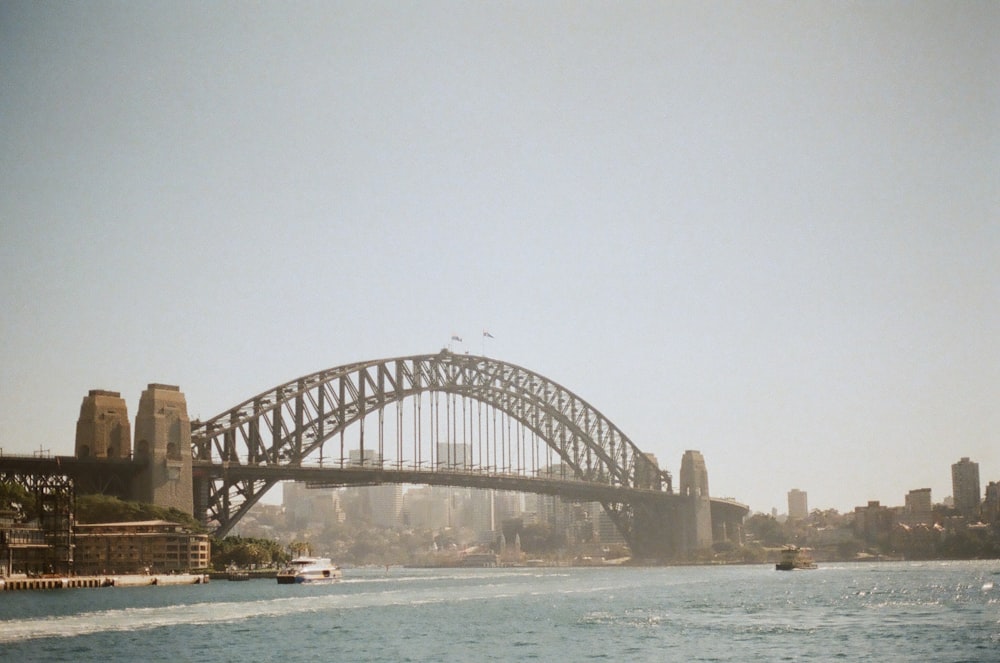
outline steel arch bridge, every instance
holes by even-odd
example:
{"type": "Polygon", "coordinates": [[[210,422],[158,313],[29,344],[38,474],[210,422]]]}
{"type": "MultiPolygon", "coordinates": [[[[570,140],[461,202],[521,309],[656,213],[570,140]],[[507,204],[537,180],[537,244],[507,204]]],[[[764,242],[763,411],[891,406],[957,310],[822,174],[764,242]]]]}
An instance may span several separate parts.
{"type": "Polygon", "coordinates": [[[383,483],[412,483],[493,488],[560,495],[600,503],[636,554],[657,555],[679,549],[675,531],[682,497],[674,494],[670,472],[663,470],[602,413],[568,389],[530,370],[491,358],[442,352],[360,362],[312,373],[265,391],[210,419],[192,422],[193,475],[196,513],[215,526],[217,535],[225,535],[269,489],[281,480],[296,479],[314,485],[371,485],[383,483]]]}

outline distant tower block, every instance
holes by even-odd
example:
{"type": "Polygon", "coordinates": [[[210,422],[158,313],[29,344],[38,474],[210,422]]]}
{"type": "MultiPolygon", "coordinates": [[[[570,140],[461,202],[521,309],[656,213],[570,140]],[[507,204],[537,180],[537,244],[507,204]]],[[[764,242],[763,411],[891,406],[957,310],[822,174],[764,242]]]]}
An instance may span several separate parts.
{"type": "Polygon", "coordinates": [[[78,458],[129,458],[131,454],[131,431],[126,404],[119,392],[100,390],[90,390],[82,403],[76,431],[75,454],[78,458]]]}
{"type": "Polygon", "coordinates": [[[137,477],[134,493],[137,500],[167,507],[174,507],[189,514],[193,514],[193,499],[191,445],[191,430],[184,395],[180,392],[179,387],[153,383],[141,395],[135,423],[135,440],[134,453],[137,461],[148,461],[145,470],[137,477]]]}
{"type": "Polygon", "coordinates": [[[787,493],[788,509],[788,517],[797,520],[805,520],[808,516],[808,500],[806,491],[794,488],[787,493]]]}
{"type": "Polygon", "coordinates": [[[954,506],[962,515],[968,518],[978,518],[981,499],[979,469],[978,463],[970,461],[969,457],[962,457],[959,462],[951,465],[952,475],[954,506]]]}
{"type": "Polygon", "coordinates": [[[682,458],[680,473],[680,494],[686,496],[690,495],[708,497],[709,493],[708,475],[704,458],[699,451],[686,450],[682,458]]]}

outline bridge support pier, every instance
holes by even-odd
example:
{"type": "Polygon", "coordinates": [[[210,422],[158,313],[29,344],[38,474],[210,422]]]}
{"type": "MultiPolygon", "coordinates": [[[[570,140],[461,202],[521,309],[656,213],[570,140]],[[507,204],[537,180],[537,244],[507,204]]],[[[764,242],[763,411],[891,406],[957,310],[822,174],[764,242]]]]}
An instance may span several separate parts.
{"type": "Polygon", "coordinates": [[[684,508],[684,515],[679,524],[682,530],[682,548],[687,553],[711,547],[713,542],[713,529],[710,498],[706,495],[692,495],[683,498],[685,503],[684,508]]]}
{"type": "Polygon", "coordinates": [[[646,504],[641,502],[633,505],[634,513],[633,528],[629,543],[634,556],[639,560],[677,561],[687,559],[699,550],[710,548],[714,542],[711,500],[706,496],[672,496],[646,504]]]}

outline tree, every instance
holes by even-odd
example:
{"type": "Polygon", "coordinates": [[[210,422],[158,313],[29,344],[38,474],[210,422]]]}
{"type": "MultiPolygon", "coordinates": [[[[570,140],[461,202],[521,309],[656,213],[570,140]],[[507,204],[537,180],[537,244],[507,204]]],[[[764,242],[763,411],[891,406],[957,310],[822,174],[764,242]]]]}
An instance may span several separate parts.
{"type": "Polygon", "coordinates": [[[780,546],[788,541],[788,535],[782,525],[772,516],[761,514],[754,514],[747,521],[745,526],[751,537],[766,546],[780,546]]]}
{"type": "Polygon", "coordinates": [[[80,496],[76,501],[76,520],[81,523],[132,522],[150,520],[164,520],[182,525],[196,532],[207,531],[203,524],[188,514],[173,507],[163,507],[152,504],[121,500],[111,496],[95,494],[80,496]]]}
{"type": "Polygon", "coordinates": [[[261,566],[284,563],[289,557],[280,544],[272,540],[248,537],[230,536],[223,539],[212,541],[212,564],[217,569],[223,569],[232,565],[240,567],[261,566]]]}
{"type": "Polygon", "coordinates": [[[548,554],[555,553],[566,546],[566,540],[564,535],[554,529],[550,524],[531,524],[525,526],[520,533],[522,551],[529,554],[548,554]]]}
{"type": "Polygon", "coordinates": [[[37,518],[37,501],[30,491],[22,485],[12,482],[1,482],[0,487],[0,509],[14,511],[16,520],[23,522],[37,518]]]}

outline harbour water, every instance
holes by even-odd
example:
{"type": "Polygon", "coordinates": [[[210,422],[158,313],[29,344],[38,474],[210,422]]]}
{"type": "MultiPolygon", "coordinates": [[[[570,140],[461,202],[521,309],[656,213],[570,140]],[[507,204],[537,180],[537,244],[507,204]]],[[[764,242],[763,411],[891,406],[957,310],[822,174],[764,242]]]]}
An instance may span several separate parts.
{"type": "Polygon", "coordinates": [[[0,594],[0,650],[5,661],[390,661],[798,661],[1000,661],[1000,560],[968,562],[829,564],[810,571],[775,572],[773,565],[651,568],[347,569],[342,583],[323,586],[279,585],[275,581],[213,582],[207,585],[8,592],[0,594]]]}

